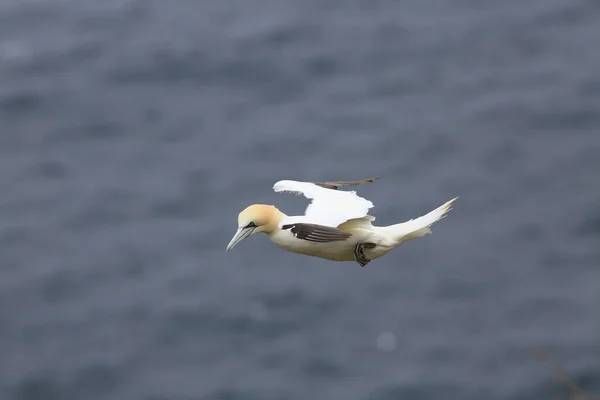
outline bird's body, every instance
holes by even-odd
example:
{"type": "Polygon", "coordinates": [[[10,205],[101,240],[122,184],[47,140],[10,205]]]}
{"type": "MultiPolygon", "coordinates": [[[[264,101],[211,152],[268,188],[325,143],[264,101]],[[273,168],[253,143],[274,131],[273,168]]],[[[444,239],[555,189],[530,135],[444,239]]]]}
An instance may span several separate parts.
{"type": "MultiPolygon", "coordinates": [[[[367,231],[361,230],[345,230],[343,231],[353,234],[345,240],[322,243],[298,239],[288,230],[278,230],[268,236],[270,240],[282,249],[295,253],[322,258],[335,261],[354,261],[353,251],[356,245],[361,242],[371,241],[376,236],[367,231]]],[[[372,259],[376,258],[381,255],[374,256],[371,252],[367,255],[372,259]]],[[[383,250],[383,247],[378,246],[376,250],[383,250]]]]}
{"type": "Polygon", "coordinates": [[[356,185],[373,182],[378,177],[370,180],[347,182],[302,182],[286,180],[277,182],[274,186],[275,192],[286,192],[301,194],[312,200],[304,216],[288,216],[272,205],[252,205],[241,212],[238,218],[238,231],[229,244],[227,251],[252,233],[265,232],[271,241],[281,248],[290,252],[337,261],[356,261],[363,267],[370,261],[380,257],[409,240],[422,237],[431,232],[429,226],[444,217],[451,207],[456,198],[423,216],[406,222],[387,226],[375,226],[371,223],[376,219],[366,213],[374,205],[364,198],[357,196],[355,192],[337,190],[339,186],[356,185]]]}

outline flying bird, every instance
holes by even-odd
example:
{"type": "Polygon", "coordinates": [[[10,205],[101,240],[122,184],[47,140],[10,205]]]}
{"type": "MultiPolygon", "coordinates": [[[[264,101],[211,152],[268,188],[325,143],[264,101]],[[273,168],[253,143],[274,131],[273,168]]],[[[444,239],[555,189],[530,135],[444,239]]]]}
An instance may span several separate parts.
{"type": "Polygon", "coordinates": [[[311,201],[303,216],[288,216],[272,205],[258,204],[251,205],[238,214],[238,230],[227,246],[226,251],[230,250],[245,238],[257,233],[266,233],[271,241],[281,248],[294,253],[337,261],[355,261],[362,267],[366,266],[369,262],[386,254],[391,250],[410,240],[422,237],[431,233],[430,226],[446,216],[457,197],[421,217],[405,222],[387,226],[374,226],[375,217],[368,215],[369,208],[374,207],[372,202],[357,195],[355,191],[337,190],[341,187],[372,183],[382,177],[354,181],[320,182],[305,182],[289,180],[280,180],[273,185],[274,192],[285,192],[304,196],[311,201]]]}

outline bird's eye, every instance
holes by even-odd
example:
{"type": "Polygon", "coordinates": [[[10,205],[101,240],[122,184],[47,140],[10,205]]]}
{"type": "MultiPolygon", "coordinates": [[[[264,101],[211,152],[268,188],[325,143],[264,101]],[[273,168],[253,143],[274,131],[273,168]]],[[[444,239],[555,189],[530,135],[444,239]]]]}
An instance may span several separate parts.
{"type": "Polygon", "coordinates": [[[254,222],[250,222],[249,224],[244,227],[247,228],[252,228],[256,227],[256,224],[254,222]]]}

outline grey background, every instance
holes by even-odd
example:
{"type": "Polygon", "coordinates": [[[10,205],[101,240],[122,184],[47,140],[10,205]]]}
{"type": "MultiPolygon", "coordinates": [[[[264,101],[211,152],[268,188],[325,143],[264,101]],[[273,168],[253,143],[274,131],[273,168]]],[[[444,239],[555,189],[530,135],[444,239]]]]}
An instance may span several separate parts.
{"type": "Polygon", "coordinates": [[[357,399],[549,399],[565,392],[548,367],[527,352],[542,347],[556,356],[586,391],[600,392],[600,3],[589,0],[470,1],[414,0],[286,0],[62,1],[2,0],[0,8],[0,398],[9,400],[100,399],[184,400],[357,399]],[[358,189],[360,194],[373,201],[378,224],[391,224],[422,215],[456,195],[461,197],[449,217],[433,226],[433,235],[411,242],[366,267],[293,255],[277,248],[264,237],[252,237],[227,254],[223,250],[236,228],[238,212],[251,203],[276,204],[287,213],[301,213],[306,200],[271,192],[272,183],[280,179],[317,180],[358,179],[387,173],[385,180],[358,189]]]}

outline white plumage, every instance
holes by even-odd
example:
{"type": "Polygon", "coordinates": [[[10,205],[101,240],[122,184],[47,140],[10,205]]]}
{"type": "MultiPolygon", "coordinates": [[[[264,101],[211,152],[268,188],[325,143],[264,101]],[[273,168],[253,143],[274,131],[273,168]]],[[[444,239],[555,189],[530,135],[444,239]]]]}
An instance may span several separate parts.
{"type": "Polygon", "coordinates": [[[346,191],[334,190],[322,187],[310,182],[304,182],[289,180],[281,180],[273,186],[274,192],[285,192],[299,195],[303,195],[311,201],[305,211],[305,216],[291,216],[287,217],[280,223],[280,227],[284,225],[295,223],[306,223],[317,224],[332,227],[337,227],[341,224],[351,219],[365,217],[370,208],[374,207],[372,202],[359,196],[353,191],[346,191]]]}
{"type": "Polygon", "coordinates": [[[248,236],[261,232],[266,233],[271,241],[280,247],[291,252],[338,261],[355,261],[363,267],[373,260],[386,254],[391,250],[410,240],[422,237],[431,233],[430,226],[446,216],[456,198],[420,217],[408,221],[387,226],[375,226],[371,223],[376,219],[368,214],[369,210],[374,207],[372,202],[359,196],[353,191],[337,190],[341,186],[360,185],[372,182],[380,178],[374,178],[358,181],[320,182],[305,182],[290,180],[279,180],[273,187],[274,192],[285,192],[304,196],[311,201],[303,216],[288,216],[273,206],[260,204],[250,205],[238,215],[238,230],[227,246],[228,251],[248,236]]]}

